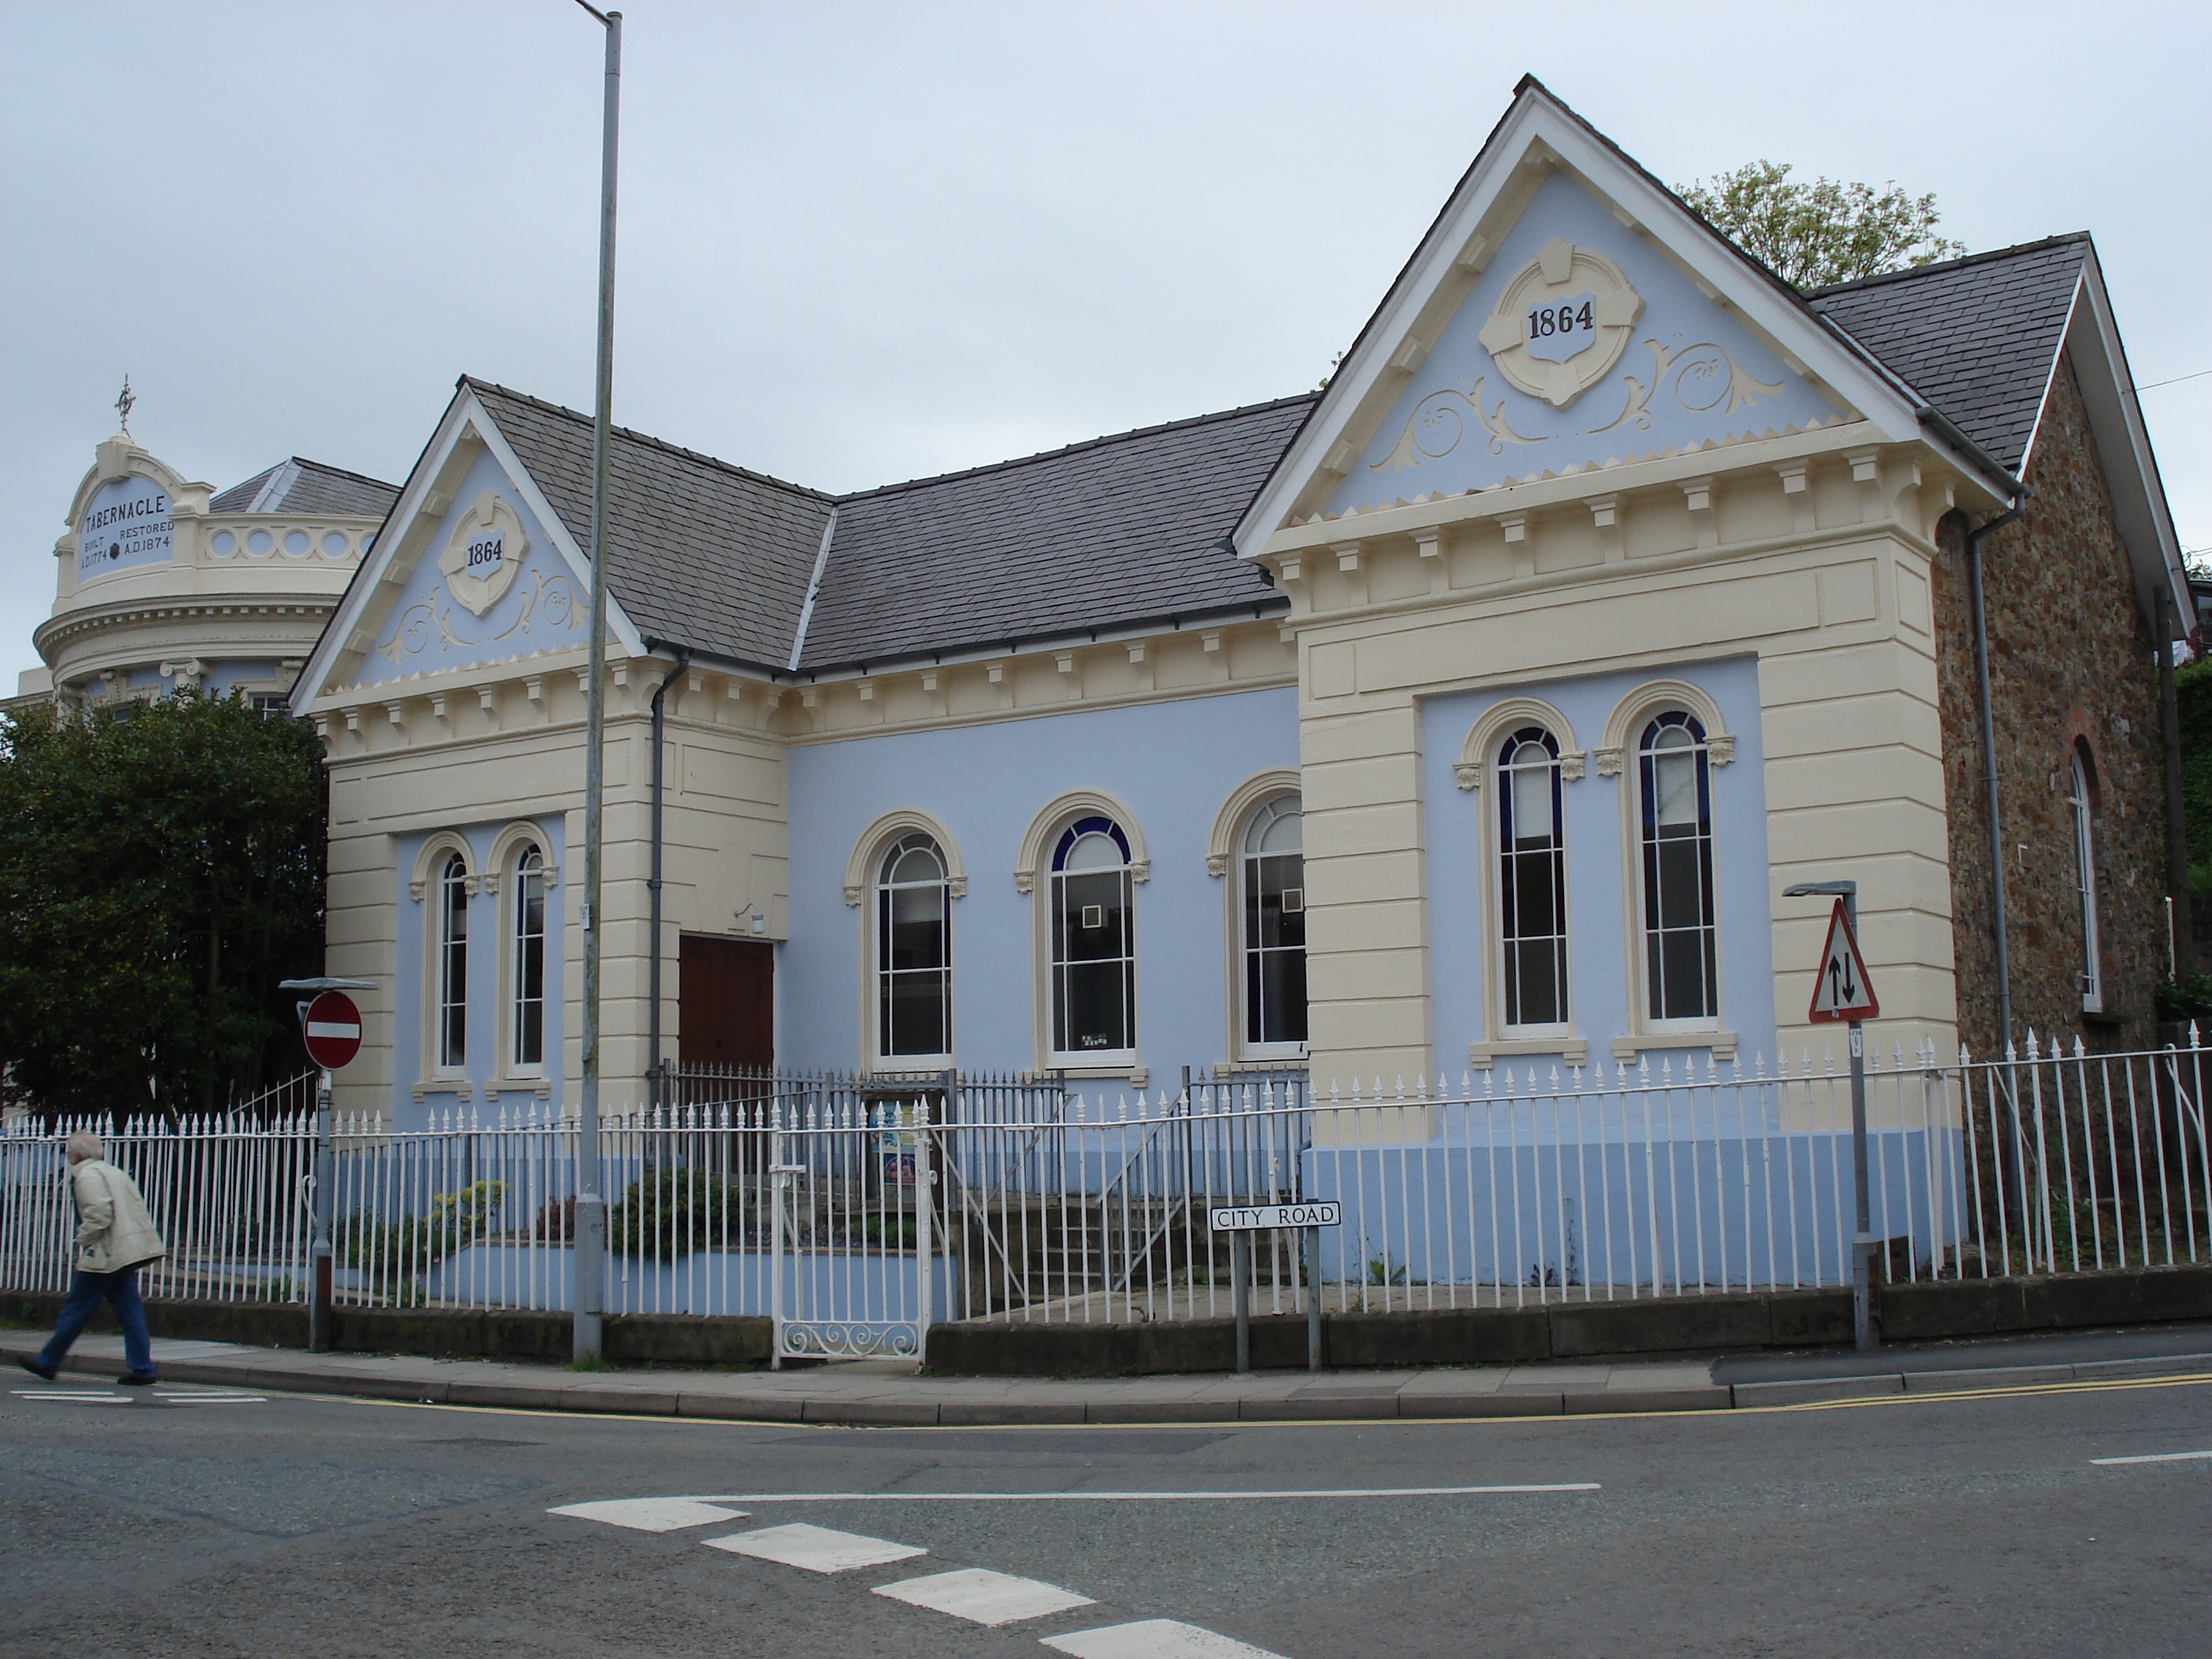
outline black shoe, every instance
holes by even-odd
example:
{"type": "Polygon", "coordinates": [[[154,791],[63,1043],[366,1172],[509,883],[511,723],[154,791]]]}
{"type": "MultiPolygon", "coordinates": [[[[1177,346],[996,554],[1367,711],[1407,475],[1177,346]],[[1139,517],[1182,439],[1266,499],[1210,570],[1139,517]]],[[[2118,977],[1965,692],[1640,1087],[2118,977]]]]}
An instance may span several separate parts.
{"type": "Polygon", "coordinates": [[[20,1355],[16,1357],[16,1363],[24,1370],[50,1382],[56,1380],[57,1371],[42,1364],[33,1357],[20,1355]]]}
{"type": "Polygon", "coordinates": [[[143,1386],[150,1385],[157,1382],[158,1378],[155,1373],[150,1371],[143,1373],[125,1373],[116,1379],[119,1386],[143,1386]]]}

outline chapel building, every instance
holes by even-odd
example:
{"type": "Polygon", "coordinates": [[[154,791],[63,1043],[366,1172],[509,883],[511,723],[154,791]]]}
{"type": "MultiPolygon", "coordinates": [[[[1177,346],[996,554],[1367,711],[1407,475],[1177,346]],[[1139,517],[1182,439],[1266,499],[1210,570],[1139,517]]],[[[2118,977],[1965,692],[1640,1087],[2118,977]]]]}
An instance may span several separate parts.
{"type": "MultiPolygon", "coordinates": [[[[1324,389],[937,477],[836,496],[623,431],[611,456],[603,1017],[607,1101],[643,1101],[662,1061],[884,1073],[1057,1073],[1086,1085],[1155,1090],[1183,1076],[1309,1070],[1316,1085],[1511,1068],[1743,1066],[1830,1045],[1806,1018],[1828,902],[1785,896],[1799,882],[1855,880],[1881,1048],[1990,1048],[2008,1000],[2014,1039],[2142,1045],[2170,957],[2157,663],[2196,616],[2092,242],[2069,235],[1807,295],[1782,283],[1531,80],[1455,190],[1324,389]],[[1994,851],[1981,712],[1985,659],[2002,854],[1994,851]],[[1994,949],[2000,861],[2011,946],[2002,986],[1994,949]]],[[[592,423],[587,416],[465,377],[291,694],[325,739],[331,777],[329,971],[374,981],[362,1058],[339,1077],[340,1108],[406,1125],[454,1104],[562,1110],[576,1098],[592,423]]]]}

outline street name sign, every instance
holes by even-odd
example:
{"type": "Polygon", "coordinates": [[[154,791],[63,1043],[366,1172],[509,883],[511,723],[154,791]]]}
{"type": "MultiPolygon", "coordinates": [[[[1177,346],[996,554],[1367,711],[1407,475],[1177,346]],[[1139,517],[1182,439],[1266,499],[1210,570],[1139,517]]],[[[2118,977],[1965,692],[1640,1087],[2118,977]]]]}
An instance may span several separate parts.
{"type": "Polygon", "coordinates": [[[302,1016],[304,1042],[311,1060],[321,1069],[333,1070],[343,1068],[356,1056],[362,1044],[362,1025],[356,1005],[343,992],[325,991],[317,995],[307,1006],[302,1016]]]}
{"type": "Polygon", "coordinates": [[[1879,1005],[1842,899],[1835,903],[1816,972],[1816,980],[1808,1018],[1815,1023],[1856,1022],[1879,1017],[1879,1005]]]}
{"type": "Polygon", "coordinates": [[[1214,1206],[1209,1210],[1212,1231],[1228,1232],[1304,1228],[1340,1225],[1342,1206],[1334,1200],[1235,1206],[1214,1206]]]}

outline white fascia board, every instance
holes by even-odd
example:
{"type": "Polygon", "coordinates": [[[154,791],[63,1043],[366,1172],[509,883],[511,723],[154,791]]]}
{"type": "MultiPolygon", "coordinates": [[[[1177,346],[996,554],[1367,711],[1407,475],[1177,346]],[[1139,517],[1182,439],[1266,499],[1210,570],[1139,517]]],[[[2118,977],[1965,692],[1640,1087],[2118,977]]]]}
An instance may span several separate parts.
{"type": "Polygon", "coordinates": [[[1530,91],[1510,113],[1331,380],[1324,398],[1239,526],[1234,537],[1240,556],[1252,558],[1273,532],[1354,412],[1363,408],[1388,370],[1389,358],[1433,294],[1449,277],[1461,250],[1504,193],[1533,147],[1543,146],[1631,217],[1654,246],[1722,295],[1751,326],[1803,362],[1812,373],[1864,416],[1887,441],[1926,441],[1966,476],[1990,483],[2000,499],[2009,495],[1985,466],[1921,427],[1917,399],[1905,384],[1770,283],[1688,212],[1540,92],[1530,91]]]}
{"type": "MultiPolygon", "coordinates": [[[[464,384],[456,392],[431,440],[410,472],[368,557],[358,568],[296,683],[289,707],[296,717],[327,705],[326,682],[344,645],[376,600],[383,574],[410,535],[433,485],[471,428],[514,483],[578,582],[588,592],[591,566],[471,387],[464,384]]],[[[610,633],[630,656],[647,655],[640,633],[610,595],[608,616],[610,633]]]]}
{"type": "Polygon", "coordinates": [[[2064,337],[2064,348],[2071,356],[2123,539],[2128,550],[2141,599],[2147,603],[2163,579],[2184,635],[2197,623],[2184,558],[2120,336],[2093,244],[2087,252],[2080,285],[2064,337]]]}

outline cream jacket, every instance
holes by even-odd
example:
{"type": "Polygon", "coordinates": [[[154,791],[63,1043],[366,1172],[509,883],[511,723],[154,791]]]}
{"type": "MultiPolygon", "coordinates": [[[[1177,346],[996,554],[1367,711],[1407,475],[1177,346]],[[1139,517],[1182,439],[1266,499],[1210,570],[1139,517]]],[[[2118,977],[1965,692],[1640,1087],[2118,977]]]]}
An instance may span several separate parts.
{"type": "Polygon", "coordinates": [[[92,1273],[109,1273],[156,1260],[166,1255],[166,1249],[136,1183],[125,1171],[101,1159],[88,1159],[76,1164],[70,1174],[79,1223],[75,1238],[77,1269],[92,1273]]]}

